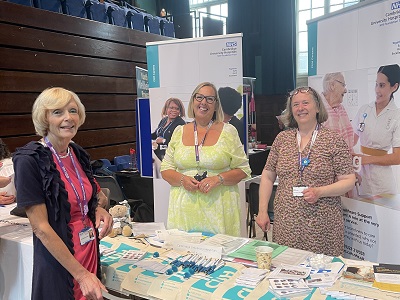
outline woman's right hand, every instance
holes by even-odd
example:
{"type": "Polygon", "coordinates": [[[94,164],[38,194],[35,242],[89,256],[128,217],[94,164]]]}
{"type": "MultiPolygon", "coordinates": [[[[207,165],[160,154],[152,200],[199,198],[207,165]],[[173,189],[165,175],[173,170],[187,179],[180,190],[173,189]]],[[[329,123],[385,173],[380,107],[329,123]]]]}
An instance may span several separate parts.
{"type": "Polygon", "coordinates": [[[265,232],[269,231],[271,226],[270,221],[270,217],[269,219],[268,213],[261,213],[256,216],[255,220],[258,225],[262,230],[264,232],[265,232]]]}
{"type": "Polygon", "coordinates": [[[165,139],[161,137],[157,137],[157,139],[155,140],[157,144],[163,144],[165,141],[165,139]]]}
{"type": "Polygon", "coordinates": [[[191,177],[184,175],[183,176],[181,180],[181,184],[187,191],[192,192],[199,189],[199,182],[195,179],[191,177]]]}
{"type": "Polygon", "coordinates": [[[101,290],[103,290],[107,292],[106,288],[94,274],[86,270],[86,271],[83,275],[78,278],[76,278],[77,283],[78,282],[82,292],[83,296],[88,300],[101,300],[103,299],[101,290]]]}

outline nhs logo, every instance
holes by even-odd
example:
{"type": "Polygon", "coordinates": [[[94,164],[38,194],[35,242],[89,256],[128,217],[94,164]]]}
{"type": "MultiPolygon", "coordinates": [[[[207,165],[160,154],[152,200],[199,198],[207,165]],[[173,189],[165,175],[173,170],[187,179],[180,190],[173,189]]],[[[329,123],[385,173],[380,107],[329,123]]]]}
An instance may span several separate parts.
{"type": "Polygon", "coordinates": [[[391,10],[399,9],[400,7],[400,1],[398,1],[391,4],[391,10]]]}
{"type": "MultiPolygon", "coordinates": [[[[226,47],[236,47],[237,46],[237,42],[226,42],[226,47]]],[[[400,4],[400,1],[399,2],[400,4]]]]}

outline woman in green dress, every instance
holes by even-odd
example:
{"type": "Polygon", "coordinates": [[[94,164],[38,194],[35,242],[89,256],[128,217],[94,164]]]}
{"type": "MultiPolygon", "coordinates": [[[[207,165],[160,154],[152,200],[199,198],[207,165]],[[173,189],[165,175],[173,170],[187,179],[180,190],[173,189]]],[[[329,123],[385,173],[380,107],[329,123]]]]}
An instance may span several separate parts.
{"type": "Polygon", "coordinates": [[[211,83],[205,82],[198,85],[192,94],[188,107],[188,116],[195,120],[185,125],[176,127],[161,165],[161,176],[171,185],[167,227],[188,231],[197,231],[227,234],[235,236],[240,236],[240,198],[237,184],[242,180],[250,176],[251,172],[243,146],[240,141],[237,131],[232,125],[223,122],[223,114],[216,87],[211,83]]]}

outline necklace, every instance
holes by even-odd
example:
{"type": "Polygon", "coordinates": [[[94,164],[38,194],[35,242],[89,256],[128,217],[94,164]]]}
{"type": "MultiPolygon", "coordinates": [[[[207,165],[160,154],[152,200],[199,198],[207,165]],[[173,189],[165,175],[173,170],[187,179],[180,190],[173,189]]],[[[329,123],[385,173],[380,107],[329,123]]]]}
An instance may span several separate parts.
{"type": "Polygon", "coordinates": [[[65,155],[62,155],[58,154],[59,157],[63,159],[69,156],[70,150],[69,146],[67,149],[67,151],[65,155]]]}

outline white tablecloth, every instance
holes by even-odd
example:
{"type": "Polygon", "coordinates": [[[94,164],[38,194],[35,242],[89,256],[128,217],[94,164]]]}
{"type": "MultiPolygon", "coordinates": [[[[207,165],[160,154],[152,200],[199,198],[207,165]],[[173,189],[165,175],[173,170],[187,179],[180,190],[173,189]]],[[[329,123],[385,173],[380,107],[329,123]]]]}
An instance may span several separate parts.
{"type": "Polygon", "coordinates": [[[31,295],[32,270],[33,266],[33,253],[32,230],[27,218],[22,218],[10,215],[10,211],[17,205],[13,204],[4,207],[0,206],[0,299],[7,300],[21,300],[30,299],[31,295]]]}

